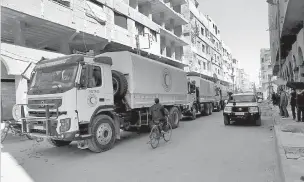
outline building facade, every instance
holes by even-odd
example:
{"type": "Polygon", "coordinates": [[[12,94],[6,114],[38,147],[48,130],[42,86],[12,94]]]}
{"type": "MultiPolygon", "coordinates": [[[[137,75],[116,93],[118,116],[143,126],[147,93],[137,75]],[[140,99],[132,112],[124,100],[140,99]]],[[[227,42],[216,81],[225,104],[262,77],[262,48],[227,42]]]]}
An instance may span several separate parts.
{"type": "Polygon", "coordinates": [[[264,97],[268,97],[272,92],[273,90],[272,86],[272,82],[273,68],[272,70],[271,60],[270,49],[261,49],[260,52],[260,81],[261,89],[263,93],[264,97]]]}
{"type": "Polygon", "coordinates": [[[20,76],[30,63],[37,63],[42,57],[52,58],[77,52],[92,52],[96,55],[108,51],[131,51],[180,68],[188,65],[190,71],[198,72],[226,83],[233,83],[233,66],[231,52],[221,39],[219,29],[212,19],[198,11],[198,4],[195,0],[191,1],[181,0],[171,0],[167,1],[157,0],[152,1],[146,0],[29,0],[25,2],[17,0],[3,0],[1,8],[1,60],[3,79],[1,79],[2,91],[6,96],[2,98],[3,104],[0,108],[6,110],[0,113],[11,113],[12,102],[21,103],[26,103],[27,80],[20,76]],[[16,98],[10,103],[11,98],[16,98]],[[15,87],[15,92],[11,91],[15,87]]]}
{"type": "Polygon", "coordinates": [[[303,56],[304,42],[304,38],[303,21],[304,19],[302,15],[304,12],[303,5],[304,7],[304,1],[292,0],[287,1],[283,0],[269,0],[268,10],[269,16],[269,28],[270,42],[271,58],[274,76],[279,76],[286,80],[293,81],[304,81],[304,61],[303,56]]]}
{"type": "Polygon", "coordinates": [[[187,71],[191,71],[200,73],[206,76],[214,78],[221,81],[221,83],[228,85],[232,88],[233,82],[233,76],[232,55],[231,51],[227,45],[225,45],[220,35],[220,30],[216,24],[211,18],[211,17],[200,12],[198,8],[199,4],[196,0],[190,0],[187,4],[182,5],[182,14],[188,19],[189,23],[188,25],[184,25],[184,36],[190,43],[189,45],[184,47],[185,62],[184,63],[188,65],[187,71]]]}

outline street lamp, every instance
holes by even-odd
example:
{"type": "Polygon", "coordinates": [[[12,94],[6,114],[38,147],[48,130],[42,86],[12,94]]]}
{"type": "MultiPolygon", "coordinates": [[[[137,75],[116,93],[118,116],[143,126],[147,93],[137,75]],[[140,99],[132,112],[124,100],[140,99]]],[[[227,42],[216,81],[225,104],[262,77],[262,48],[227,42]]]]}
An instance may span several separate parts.
{"type": "Polygon", "coordinates": [[[277,15],[278,13],[277,17],[278,31],[278,37],[279,45],[278,49],[279,53],[279,78],[281,75],[281,42],[280,40],[281,36],[280,38],[281,33],[280,20],[280,0],[277,0],[277,3],[274,2],[274,0],[267,0],[266,2],[271,5],[276,6],[277,6],[277,15]]]}

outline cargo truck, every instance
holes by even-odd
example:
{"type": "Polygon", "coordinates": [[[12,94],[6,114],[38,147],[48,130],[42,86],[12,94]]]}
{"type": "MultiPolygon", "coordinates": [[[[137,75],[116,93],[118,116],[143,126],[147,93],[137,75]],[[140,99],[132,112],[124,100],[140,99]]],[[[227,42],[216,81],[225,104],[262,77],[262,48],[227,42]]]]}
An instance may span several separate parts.
{"type": "Polygon", "coordinates": [[[211,115],[216,101],[216,90],[215,83],[211,81],[205,79],[200,76],[200,74],[189,72],[188,74],[187,72],[188,84],[188,94],[187,98],[188,102],[186,109],[183,110],[183,115],[185,116],[189,116],[193,119],[196,119],[196,116],[199,114],[206,116],[211,115]]]}
{"type": "MultiPolygon", "coordinates": [[[[40,138],[45,138],[52,144],[58,147],[68,145],[73,141],[77,141],[79,148],[83,149],[87,148],[94,152],[100,152],[108,150],[112,148],[116,139],[120,139],[121,129],[129,131],[133,129],[139,129],[143,127],[151,127],[152,123],[149,112],[149,108],[154,104],[154,98],[159,98],[161,102],[169,112],[173,128],[178,128],[182,115],[182,111],[187,103],[187,77],[185,72],[181,69],[146,58],[126,51],[105,53],[94,57],[78,54],[70,55],[53,59],[40,61],[35,67],[27,95],[27,104],[19,105],[15,105],[13,112],[14,118],[22,122],[22,131],[32,136],[40,138]]],[[[211,99],[210,104],[205,106],[211,107],[211,99]]]]}

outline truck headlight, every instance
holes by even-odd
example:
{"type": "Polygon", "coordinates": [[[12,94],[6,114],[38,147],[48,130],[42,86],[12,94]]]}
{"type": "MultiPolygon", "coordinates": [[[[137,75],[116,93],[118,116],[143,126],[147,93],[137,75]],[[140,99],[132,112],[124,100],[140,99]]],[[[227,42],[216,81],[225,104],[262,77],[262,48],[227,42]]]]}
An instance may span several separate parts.
{"type": "Polygon", "coordinates": [[[249,111],[248,109],[249,113],[258,113],[259,111],[258,107],[249,107],[249,111]]]}
{"type": "Polygon", "coordinates": [[[12,109],[12,115],[15,121],[18,121],[21,117],[21,106],[19,105],[14,105],[12,109]]]}
{"type": "Polygon", "coordinates": [[[227,113],[232,111],[232,107],[228,107],[230,106],[227,107],[227,105],[224,109],[225,110],[223,111],[227,113]]]}
{"type": "Polygon", "coordinates": [[[60,127],[60,132],[65,132],[69,130],[71,126],[71,118],[67,118],[65,119],[60,119],[61,126],[60,127]]]}

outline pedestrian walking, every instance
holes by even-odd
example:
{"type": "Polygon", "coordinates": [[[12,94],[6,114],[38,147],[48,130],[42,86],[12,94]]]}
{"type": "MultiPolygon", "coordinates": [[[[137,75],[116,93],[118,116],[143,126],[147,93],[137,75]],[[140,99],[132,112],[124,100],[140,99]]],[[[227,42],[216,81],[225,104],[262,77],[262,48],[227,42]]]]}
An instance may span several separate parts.
{"type": "Polygon", "coordinates": [[[300,90],[299,90],[297,94],[296,102],[297,108],[297,121],[299,122],[303,121],[301,122],[304,122],[304,89],[300,90]]]}
{"type": "Polygon", "coordinates": [[[288,98],[287,94],[284,90],[282,86],[280,89],[280,107],[283,119],[284,118],[288,118],[289,116],[287,109],[288,103],[288,98]]]}
{"type": "Polygon", "coordinates": [[[272,95],[272,99],[273,105],[277,105],[277,97],[275,92],[273,92],[272,95]]]}
{"type": "Polygon", "coordinates": [[[292,112],[293,119],[295,120],[296,118],[296,107],[297,103],[296,105],[297,95],[295,89],[292,89],[292,91],[290,95],[291,95],[290,103],[292,112]]]}

